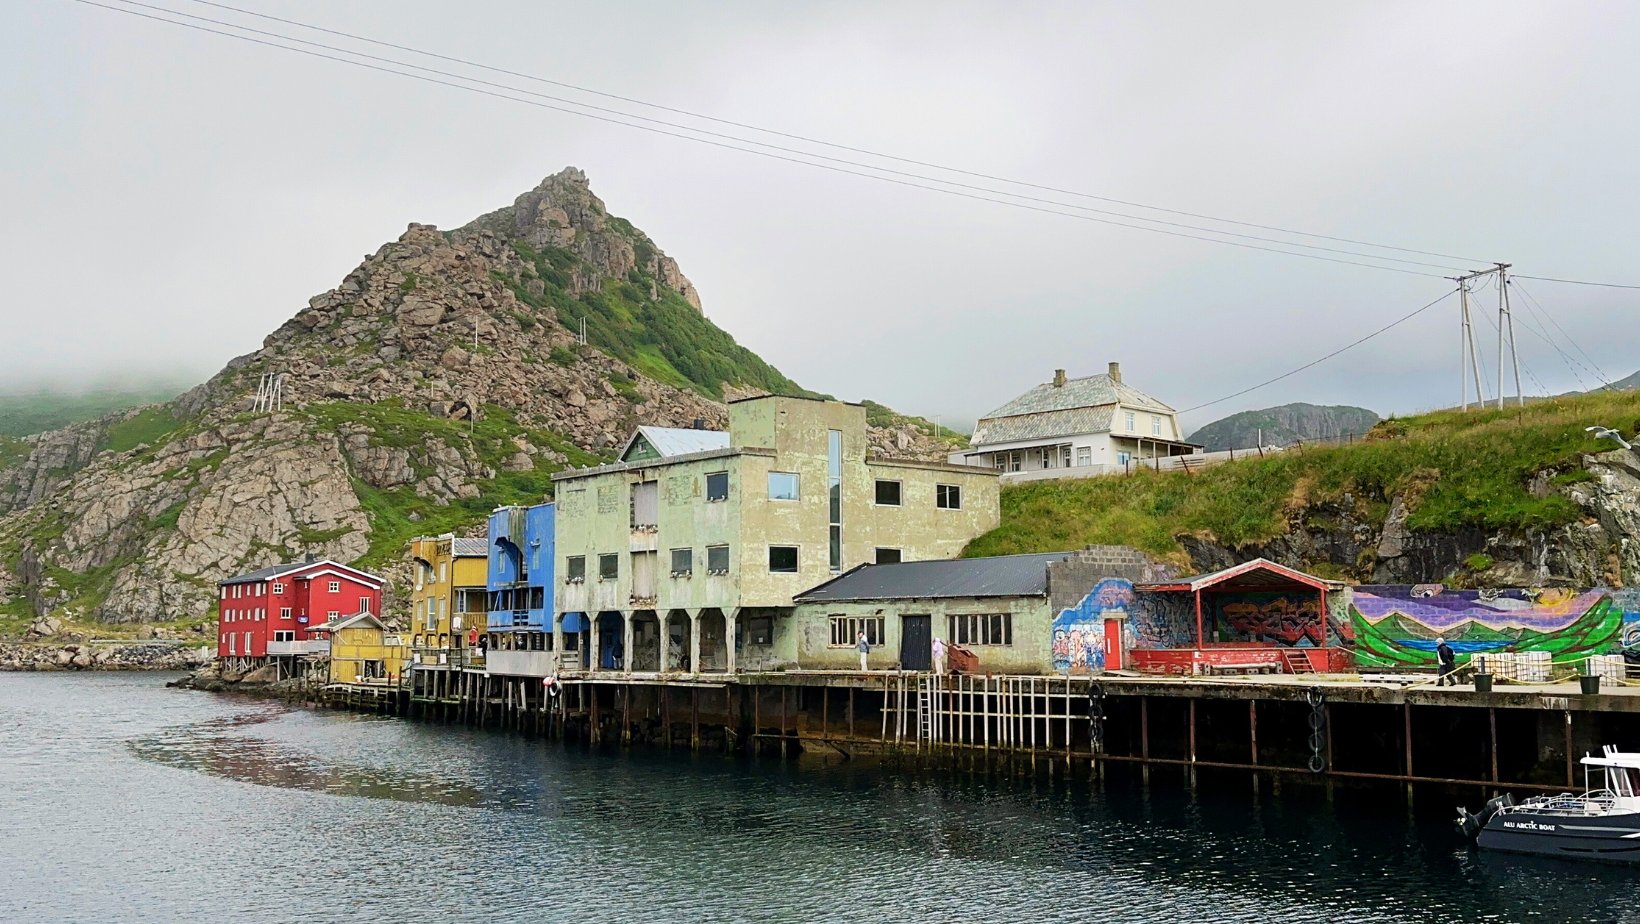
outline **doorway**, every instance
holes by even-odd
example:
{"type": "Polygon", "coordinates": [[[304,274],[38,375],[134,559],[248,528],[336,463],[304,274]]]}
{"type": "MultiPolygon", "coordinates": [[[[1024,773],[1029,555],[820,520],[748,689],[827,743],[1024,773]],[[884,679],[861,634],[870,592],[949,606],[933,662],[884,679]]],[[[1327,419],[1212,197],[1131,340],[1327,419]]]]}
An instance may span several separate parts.
{"type": "Polygon", "coordinates": [[[931,669],[932,655],[931,616],[927,614],[907,615],[901,616],[900,664],[902,669],[914,671],[927,671],[931,669]]]}

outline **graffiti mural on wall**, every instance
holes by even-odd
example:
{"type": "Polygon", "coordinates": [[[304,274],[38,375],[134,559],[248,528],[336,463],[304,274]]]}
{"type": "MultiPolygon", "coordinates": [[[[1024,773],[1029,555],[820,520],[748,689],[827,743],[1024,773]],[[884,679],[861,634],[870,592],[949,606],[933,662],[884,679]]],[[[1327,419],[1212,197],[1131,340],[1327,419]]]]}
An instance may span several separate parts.
{"type": "Polygon", "coordinates": [[[1130,630],[1129,648],[1158,650],[1194,647],[1196,627],[1193,597],[1185,593],[1147,593],[1138,594],[1131,611],[1130,630]]]}
{"type": "Polygon", "coordinates": [[[1104,670],[1107,662],[1105,620],[1112,616],[1129,615],[1134,597],[1132,582],[1122,579],[1107,579],[1100,582],[1074,607],[1063,610],[1053,619],[1051,653],[1053,668],[1062,673],[1085,674],[1104,670]]]}
{"type": "Polygon", "coordinates": [[[1351,614],[1356,659],[1361,667],[1429,666],[1435,662],[1435,646],[1444,637],[1462,658],[1489,651],[1547,651],[1555,662],[1572,662],[1596,654],[1612,653],[1624,645],[1630,622],[1609,591],[1597,590],[1580,593],[1566,589],[1450,590],[1441,585],[1358,586],[1353,592],[1351,614]]]}
{"type": "Polygon", "coordinates": [[[1612,592],[1612,601],[1622,612],[1621,644],[1625,658],[1629,663],[1640,664],[1640,590],[1629,589],[1612,592]]]}
{"type": "Polygon", "coordinates": [[[1215,622],[1216,641],[1271,643],[1299,647],[1318,647],[1324,644],[1326,632],[1325,624],[1318,618],[1319,598],[1313,591],[1300,594],[1246,592],[1216,597],[1214,607],[1218,618],[1215,622]]]}

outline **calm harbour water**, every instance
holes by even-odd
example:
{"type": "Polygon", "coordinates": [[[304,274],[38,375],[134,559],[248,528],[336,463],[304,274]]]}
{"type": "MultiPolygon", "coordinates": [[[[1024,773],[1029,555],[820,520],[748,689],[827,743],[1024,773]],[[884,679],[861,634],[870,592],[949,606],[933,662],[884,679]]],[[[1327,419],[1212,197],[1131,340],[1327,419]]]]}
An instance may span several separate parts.
{"type": "Polygon", "coordinates": [[[784,763],[658,753],[597,753],[499,734],[330,712],[313,712],[210,694],[166,690],[157,675],[0,675],[0,922],[297,921],[932,921],[1313,922],[1640,921],[1640,871],[1472,853],[1445,825],[1450,797],[1419,793],[1422,818],[1412,821],[1396,788],[1341,792],[1331,805],[1314,789],[1292,787],[1254,803],[1245,776],[1214,783],[1193,796],[1161,772],[1148,790],[1127,781],[1096,789],[1084,782],[886,769],[867,763],[784,763]]]}

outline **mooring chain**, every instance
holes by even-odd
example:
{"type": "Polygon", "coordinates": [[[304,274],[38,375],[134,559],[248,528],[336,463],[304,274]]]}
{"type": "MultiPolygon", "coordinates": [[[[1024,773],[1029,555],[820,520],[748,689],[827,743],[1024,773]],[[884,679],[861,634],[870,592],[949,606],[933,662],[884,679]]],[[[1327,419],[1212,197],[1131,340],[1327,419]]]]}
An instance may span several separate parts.
{"type": "Polygon", "coordinates": [[[1104,694],[1101,686],[1097,684],[1090,684],[1088,710],[1090,726],[1090,746],[1093,753],[1102,754],[1104,750],[1103,741],[1104,736],[1105,714],[1103,702],[1104,694]]]}
{"type": "Polygon", "coordinates": [[[1312,773],[1321,774],[1326,768],[1325,748],[1326,742],[1326,717],[1324,709],[1325,695],[1318,687],[1305,690],[1305,698],[1312,708],[1308,717],[1308,726],[1310,730],[1309,741],[1311,753],[1308,762],[1308,768],[1312,773]]]}

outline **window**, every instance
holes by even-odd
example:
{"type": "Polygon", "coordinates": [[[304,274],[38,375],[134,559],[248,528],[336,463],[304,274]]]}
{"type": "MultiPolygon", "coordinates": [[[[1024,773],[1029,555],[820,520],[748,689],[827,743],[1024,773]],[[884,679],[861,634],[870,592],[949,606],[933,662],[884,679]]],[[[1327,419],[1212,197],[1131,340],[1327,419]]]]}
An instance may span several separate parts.
{"type": "Polygon", "coordinates": [[[832,573],[840,573],[842,565],[842,508],[841,493],[842,471],[842,432],[828,429],[827,486],[829,513],[829,568],[832,573]]]}
{"type": "Polygon", "coordinates": [[[785,472],[769,472],[768,477],[768,496],[770,500],[776,500],[795,501],[799,499],[799,479],[798,474],[785,472]]]}
{"type": "Polygon", "coordinates": [[[874,648],[884,643],[884,616],[852,617],[841,615],[830,616],[831,632],[830,648],[852,648],[857,645],[859,632],[865,631],[868,643],[874,648]]]}
{"type": "Polygon", "coordinates": [[[1060,446],[1060,467],[1071,467],[1071,447],[1067,445],[1060,446]]]}
{"type": "Polygon", "coordinates": [[[339,611],[332,610],[327,612],[327,621],[332,621],[339,617],[339,611]]]}
{"type": "Polygon", "coordinates": [[[671,550],[671,576],[687,576],[692,574],[692,549],[688,548],[671,550]]]}
{"type": "Polygon", "coordinates": [[[719,502],[727,500],[729,492],[729,479],[728,472],[721,472],[709,473],[705,476],[706,486],[706,502],[719,502]]]}
{"type": "Polygon", "coordinates": [[[729,570],[729,549],[727,545],[707,546],[707,558],[708,574],[727,574],[729,570]]]}
{"type": "Polygon", "coordinates": [[[231,656],[236,655],[236,646],[237,634],[230,634],[227,636],[228,654],[231,656]]]}
{"type": "Polygon", "coordinates": [[[1124,418],[1126,430],[1130,432],[1134,431],[1136,428],[1135,412],[1125,412],[1124,418]]]}
{"type": "Polygon", "coordinates": [[[238,600],[241,596],[241,591],[242,585],[236,584],[233,587],[233,598],[238,600]]]}
{"type": "Polygon", "coordinates": [[[1023,454],[1018,449],[997,454],[993,456],[997,470],[1005,472],[1021,472],[1023,454]]]}
{"type": "Polygon", "coordinates": [[[1162,436],[1162,422],[1159,416],[1152,415],[1150,419],[1151,421],[1151,433],[1155,436],[1162,436]]]}
{"type": "Polygon", "coordinates": [[[949,509],[956,510],[962,508],[961,495],[961,489],[959,485],[936,484],[936,507],[940,509],[949,509]]]}
{"type": "Polygon", "coordinates": [[[1117,464],[1125,466],[1128,464],[1131,458],[1130,453],[1126,451],[1119,451],[1117,454],[1117,464]]]}
{"type": "Polygon", "coordinates": [[[329,581],[328,588],[329,592],[334,593],[340,592],[340,581],[329,581]]]}
{"type": "Polygon", "coordinates": [[[1008,646],[1012,644],[1012,629],[1011,614],[957,614],[948,616],[950,640],[956,644],[1008,646]]]}
{"type": "Polygon", "coordinates": [[[770,546],[768,552],[769,572],[774,573],[798,573],[798,548],[794,546],[770,546]]]}
{"type": "Polygon", "coordinates": [[[276,630],[274,633],[274,641],[281,642],[291,642],[295,640],[295,633],[291,630],[276,630]]]}
{"type": "Polygon", "coordinates": [[[1048,469],[1056,467],[1056,461],[1058,457],[1057,451],[1050,447],[1045,447],[1038,450],[1040,465],[1041,469],[1048,469]]]}
{"type": "Polygon", "coordinates": [[[875,548],[875,564],[881,564],[898,563],[902,561],[902,553],[900,549],[896,548],[875,548]]]}
{"type": "Polygon", "coordinates": [[[566,558],[565,582],[579,582],[584,581],[586,573],[586,561],[585,556],[570,556],[566,558]]]}
{"type": "Polygon", "coordinates": [[[599,554],[599,572],[600,580],[617,580],[619,575],[619,554],[599,554]]]}
{"type": "Polygon", "coordinates": [[[288,607],[282,607],[280,610],[280,620],[289,620],[292,615],[292,610],[288,607]]]}
{"type": "Polygon", "coordinates": [[[285,593],[285,585],[282,583],[277,583],[272,584],[272,594],[279,595],[285,593]]]}
{"type": "Polygon", "coordinates": [[[1076,466],[1087,466],[1091,465],[1091,447],[1084,446],[1076,448],[1076,466]]]}
{"type": "Polygon", "coordinates": [[[876,480],[875,485],[875,504],[882,506],[901,506],[901,482],[893,480],[876,480]]]}
{"type": "Polygon", "coordinates": [[[371,613],[371,600],[369,596],[361,596],[359,599],[359,608],[358,612],[363,613],[371,613]]]}
{"type": "MultiPolygon", "coordinates": [[[[437,583],[443,583],[446,579],[446,562],[442,560],[438,563],[437,572],[437,583]]],[[[333,582],[332,591],[340,590],[333,582]]]]}

